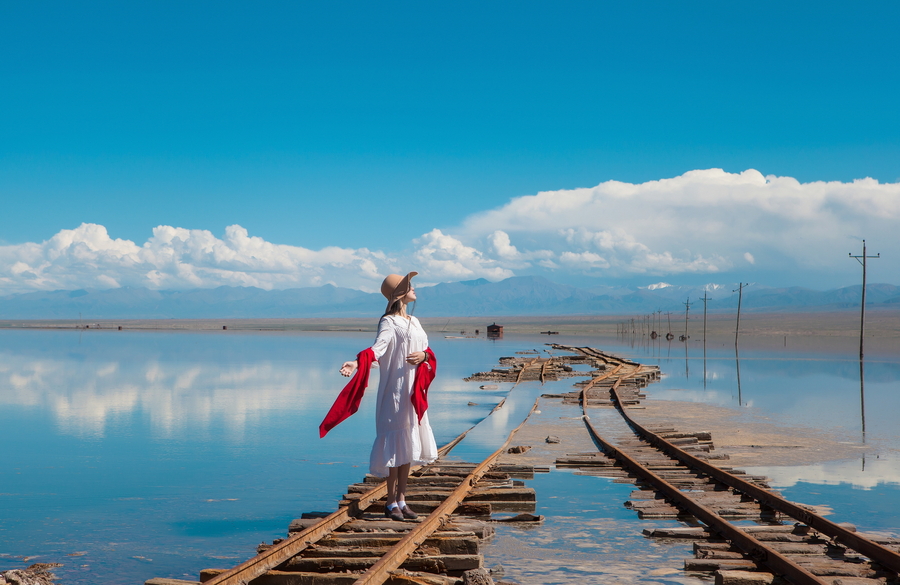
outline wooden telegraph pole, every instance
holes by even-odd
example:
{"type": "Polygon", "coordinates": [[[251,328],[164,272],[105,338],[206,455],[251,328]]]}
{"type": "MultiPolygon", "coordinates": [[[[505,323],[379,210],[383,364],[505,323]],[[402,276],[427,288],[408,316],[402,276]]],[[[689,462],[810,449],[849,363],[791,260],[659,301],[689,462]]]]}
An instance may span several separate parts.
{"type": "Polygon", "coordinates": [[[864,239],[862,242],[863,247],[862,256],[855,256],[850,253],[848,255],[849,257],[857,259],[862,266],[862,287],[861,310],[860,339],[860,350],[859,357],[862,361],[864,354],[864,341],[865,319],[866,289],[866,262],[867,258],[880,258],[880,253],[874,256],[866,256],[866,243],[864,239]]]}
{"type": "Polygon", "coordinates": [[[742,289],[747,286],[749,286],[749,283],[739,283],[739,289],[732,291],[735,292],[739,292],[739,299],[737,311],[737,316],[735,336],[735,347],[738,348],[738,340],[740,320],[740,316],[742,297],[742,289]]]}
{"type": "Polygon", "coordinates": [[[688,297],[684,304],[686,308],[685,315],[685,331],[683,336],[681,340],[686,342],[689,338],[688,331],[688,325],[689,311],[691,304],[688,297]]]}

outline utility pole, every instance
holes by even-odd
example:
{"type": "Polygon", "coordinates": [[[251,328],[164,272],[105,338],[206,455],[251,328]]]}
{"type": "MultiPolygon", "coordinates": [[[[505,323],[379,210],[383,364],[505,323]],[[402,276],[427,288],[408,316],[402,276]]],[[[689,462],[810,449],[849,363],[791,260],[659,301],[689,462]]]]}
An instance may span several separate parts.
{"type": "Polygon", "coordinates": [[[861,312],[860,339],[860,360],[862,360],[864,355],[864,340],[865,318],[866,288],[866,258],[880,258],[880,253],[874,256],[866,256],[866,243],[864,239],[862,242],[863,248],[862,256],[855,256],[850,253],[848,255],[849,257],[857,259],[862,266],[862,289],[861,312]]]}
{"type": "Polygon", "coordinates": [[[682,303],[686,306],[685,319],[685,331],[683,337],[683,341],[687,342],[688,338],[689,338],[688,333],[688,321],[689,311],[691,304],[688,296],[686,302],[682,303]]]}
{"type": "Polygon", "coordinates": [[[739,283],[739,289],[732,291],[735,292],[739,292],[739,299],[737,313],[737,318],[735,336],[735,347],[738,348],[738,340],[740,320],[740,316],[742,297],[742,289],[747,286],[749,286],[749,283],[739,283]]]}
{"type": "Polygon", "coordinates": [[[706,344],[707,324],[707,304],[709,299],[706,291],[704,291],[704,296],[701,300],[703,301],[704,305],[703,329],[703,333],[704,355],[705,355],[706,344]]]}

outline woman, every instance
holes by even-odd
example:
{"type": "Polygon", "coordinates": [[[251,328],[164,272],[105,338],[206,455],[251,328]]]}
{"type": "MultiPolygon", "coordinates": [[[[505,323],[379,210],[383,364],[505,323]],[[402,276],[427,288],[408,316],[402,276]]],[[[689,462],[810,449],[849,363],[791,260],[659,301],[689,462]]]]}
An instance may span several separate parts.
{"type": "Polygon", "coordinates": [[[360,378],[363,389],[367,380],[369,360],[377,360],[380,372],[376,409],[376,437],[370,456],[370,472],[374,475],[387,478],[386,516],[394,520],[413,519],[418,516],[404,503],[410,465],[429,463],[437,459],[437,450],[427,413],[427,385],[433,377],[435,362],[434,355],[428,347],[428,339],[418,320],[407,313],[407,305],[417,299],[411,280],[418,273],[410,272],[405,277],[393,273],[384,279],[380,290],[387,300],[387,308],[379,323],[377,337],[371,348],[360,353],[357,360],[345,362],[339,372],[349,378],[360,367],[366,371],[360,371],[354,379],[360,378]]]}

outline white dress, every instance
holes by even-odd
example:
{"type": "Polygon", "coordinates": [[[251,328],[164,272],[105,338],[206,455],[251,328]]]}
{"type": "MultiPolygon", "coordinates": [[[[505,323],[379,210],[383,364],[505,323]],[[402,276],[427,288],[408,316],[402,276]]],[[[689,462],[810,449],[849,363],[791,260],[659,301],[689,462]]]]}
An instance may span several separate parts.
{"type": "Polygon", "coordinates": [[[409,463],[417,465],[433,462],[437,457],[437,450],[427,411],[419,422],[411,400],[417,366],[406,363],[406,358],[411,352],[424,351],[428,346],[427,335],[415,317],[405,318],[395,315],[383,316],[379,323],[378,334],[372,347],[380,372],[376,409],[376,438],[370,455],[370,473],[379,477],[387,477],[389,467],[397,467],[409,463]]]}

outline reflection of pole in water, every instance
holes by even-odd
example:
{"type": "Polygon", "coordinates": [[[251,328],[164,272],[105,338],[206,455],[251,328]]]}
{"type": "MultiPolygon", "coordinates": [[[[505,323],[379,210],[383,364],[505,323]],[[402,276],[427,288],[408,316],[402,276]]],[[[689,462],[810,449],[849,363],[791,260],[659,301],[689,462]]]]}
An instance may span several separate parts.
{"type": "Polygon", "coordinates": [[[860,376],[860,393],[861,415],[861,420],[862,442],[864,445],[866,442],[865,407],[864,394],[864,363],[861,359],[859,364],[860,376]]]}
{"type": "Polygon", "coordinates": [[[706,390],[707,375],[706,366],[706,351],[707,347],[706,343],[707,331],[707,303],[709,299],[706,290],[702,299],[704,306],[703,335],[703,385],[706,390]]]}
{"type": "Polygon", "coordinates": [[[739,406],[743,405],[741,392],[740,369],[739,354],[737,346],[735,349],[736,369],[737,382],[738,398],[739,406]]]}
{"type": "MultiPolygon", "coordinates": [[[[862,444],[866,444],[865,412],[864,391],[864,363],[862,359],[860,359],[860,389],[861,411],[862,444]]],[[[863,452],[862,457],[861,470],[865,472],[865,452],[863,452]]]]}
{"type": "Polygon", "coordinates": [[[688,349],[689,347],[687,342],[685,340],[685,369],[686,379],[690,378],[689,377],[689,362],[688,349]]]}

